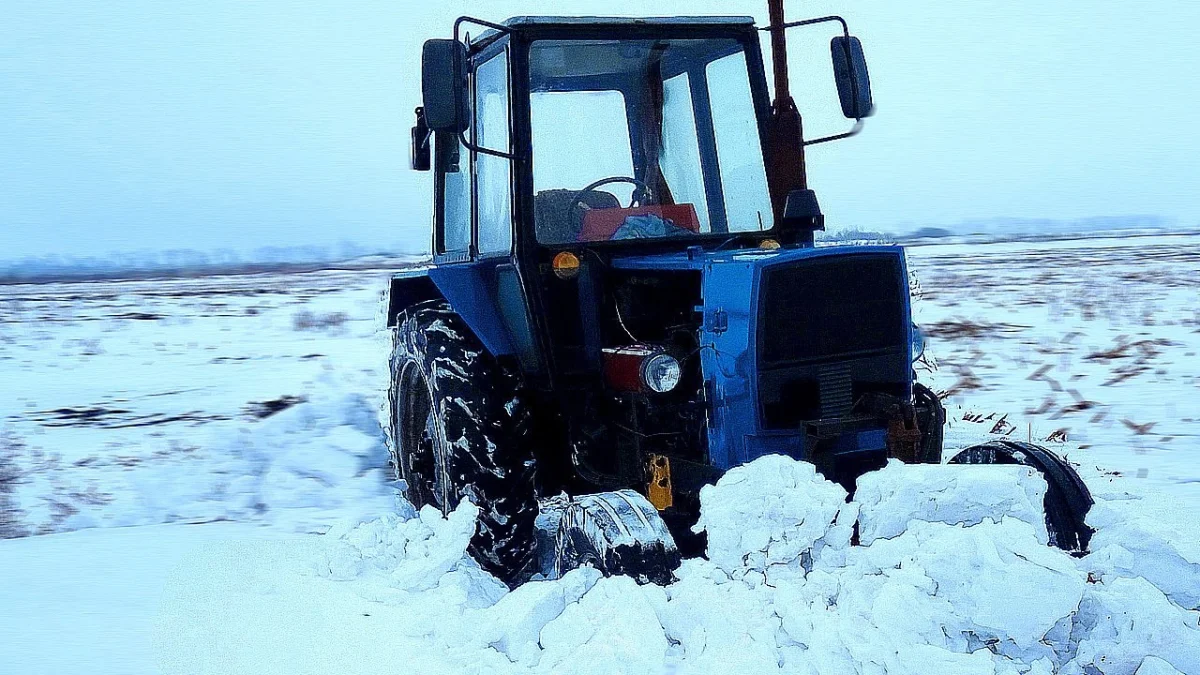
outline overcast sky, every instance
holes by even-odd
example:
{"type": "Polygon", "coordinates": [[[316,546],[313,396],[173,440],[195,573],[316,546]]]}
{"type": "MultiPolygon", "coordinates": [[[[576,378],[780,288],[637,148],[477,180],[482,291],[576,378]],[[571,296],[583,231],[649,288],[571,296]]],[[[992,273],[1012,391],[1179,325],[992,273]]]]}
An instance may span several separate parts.
{"type": "MultiPolygon", "coordinates": [[[[407,139],[413,108],[418,105],[420,44],[425,38],[448,36],[454,16],[467,13],[496,21],[515,14],[752,14],[765,19],[765,0],[697,0],[645,3],[622,0],[435,2],[232,0],[118,1],[6,0],[0,27],[0,258],[174,248],[250,250],[259,246],[353,242],[373,248],[425,248],[429,218],[428,176],[407,171],[407,139]]],[[[1200,4],[1190,0],[1121,1],[847,0],[835,3],[790,1],[790,19],[839,12],[865,44],[879,111],[859,137],[810,150],[810,179],[834,228],[900,229],[999,217],[1067,219],[1120,215],[1159,215],[1183,226],[1200,224],[1200,115],[1194,106],[1200,86],[1200,4]]],[[[796,53],[798,100],[812,133],[840,131],[827,70],[828,34],[815,31],[796,53]]]]}

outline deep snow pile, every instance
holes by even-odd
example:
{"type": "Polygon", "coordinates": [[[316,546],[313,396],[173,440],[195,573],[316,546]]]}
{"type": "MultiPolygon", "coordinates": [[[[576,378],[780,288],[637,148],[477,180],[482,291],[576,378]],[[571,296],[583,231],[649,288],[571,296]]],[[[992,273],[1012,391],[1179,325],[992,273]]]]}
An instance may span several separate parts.
{"type": "Polygon", "coordinates": [[[23,529],[32,534],[91,528],[227,520],[269,523],[289,530],[322,532],[339,519],[372,516],[393,510],[393,491],[389,486],[388,453],[375,411],[377,406],[364,396],[348,391],[330,376],[300,402],[261,420],[209,425],[191,439],[193,444],[158,460],[96,462],[85,467],[92,487],[85,493],[69,485],[78,465],[42,460],[40,470],[28,471],[16,487],[23,529]]]}
{"type": "Polygon", "coordinates": [[[782,671],[807,674],[860,673],[1130,673],[1200,673],[1200,612],[1195,612],[1195,552],[1143,522],[1134,508],[1114,517],[1107,504],[1097,508],[1095,553],[1080,560],[1045,545],[1045,527],[1034,507],[1046,485],[1035,473],[991,467],[958,467],[954,484],[934,487],[937,471],[892,465],[866,479],[862,503],[845,501],[845,491],[818,476],[811,465],[775,455],[730,471],[719,483],[703,490],[701,526],[709,532],[709,558],[685,561],[670,587],[640,586],[627,578],[602,578],[589,567],[556,580],[531,582],[510,593],[464,556],[475,510],[468,503],[445,520],[432,510],[381,519],[336,532],[318,567],[322,575],[353,585],[362,597],[402,607],[435,643],[496,670],[597,673],[710,673],[782,671]],[[870,545],[850,546],[855,519],[871,537],[870,545]]]}

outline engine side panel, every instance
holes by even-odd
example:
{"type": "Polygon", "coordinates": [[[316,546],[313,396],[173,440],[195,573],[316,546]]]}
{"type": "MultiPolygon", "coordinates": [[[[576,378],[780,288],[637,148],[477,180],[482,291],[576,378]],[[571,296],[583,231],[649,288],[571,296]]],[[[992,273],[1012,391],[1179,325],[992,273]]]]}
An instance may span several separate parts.
{"type": "Polygon", "coordinates": [[[854,409],[864,396],[876,393],[904,401],[911,398],[910,365],[908,361],[908,327],[911,321],[905,268],[901,249],[888,247],[833,247],[814,249],[793,249],[771,254],[752,252],[709,256],[703,265],[703,316],[700,334],[702,365],[709,400],[708,453],[711,464],[723,470],[775,452],[820,463],[814,453],[838,457],[842,465],[852,463],[851,455],[860,454],[862,461],[875,462],[886,450],[886,421],[854,409]],[[834,275],[844,287],[794,287],[772,294],[764,285],[814,270],[823,278],[842,265],[844,269],[834,275]],[[843,340],[830,343],[818,325],[805,336],[805,321],[811,316],[826,323],[837,321],[843,340]],[[812,383],[811,405],[805,407],[808,380],[812,383]],[[895,314],[881,322],[873,314],[885,311],[895,314]],[[854,336],[857,322],[871,335],[854,336]],[[767,351],[761,338],[770,338],[767,351]],[[872,273],[855,276],[857,270],[872,273]]]}

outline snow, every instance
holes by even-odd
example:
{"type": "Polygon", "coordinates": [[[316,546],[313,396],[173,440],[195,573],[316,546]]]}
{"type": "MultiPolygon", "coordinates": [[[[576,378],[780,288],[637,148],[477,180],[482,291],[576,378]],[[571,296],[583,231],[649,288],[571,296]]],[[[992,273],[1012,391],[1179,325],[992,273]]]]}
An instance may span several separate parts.
{"type": "Polygon", "coordinates": [[[17,286],[0,286],[0,368],[22,384],[0,399],[0,455],[9,455],[23,476],[15,491],[21,528],[32,533],[64,532],[82,528],[222,520],[251,521],[291,530],[320,532],[341,518],[380,514],[392,505],[387,473],[388,456],[378,414],[385,400],[388,345],[377,324],[382,273],[321,272],[309,274],[17,286]],[[339,316],[343,318],[313,329],[297,321],[298,315],[339,316]]]}
{"type": "Polygon", "coordinates": [[[599,580],[578,602],[568,605],[560,615],[549,622],[540,633],[542,652],[538,670],[551,673],[593,673],[597,670],[647,675],[661,671],[668,643],[658,619],[647,596],[654,591],[645,591],[633,580],[627,577],[612,577],[599,580]]]}
{"type": "Polygon", "coordinates": [[[1176,604],[1187,609],[1200,609],[1200,543],[1195,536],[1182,535],[1170,513],[1175,508],[1169,504],[1154,503],[1131,495],[1129,499],[1103,501],[1090,511],[1088,523],[1098,530],[1092,541],[1086,562],[1096,575],[1105,579],[1117,577],[1142,577],[1154,584],[1176,604]]]}
{"type": "Polygon", "coordinates": [[[1137,670],[1135,675],[1182,675],[1181,671],[1174,668],[1169,662],[1154,656],[1147,656],[1137,670]]]}
{"type": "Polygon", "coordinates": [[[378,639],[402,645],[407,661],[422,664],[422,672],[471,672],[604,673],[707,673],[783,671],[819,675],[838,673],[1129,673],[1171,666],[1180,672],[1200,672],[1200,613],[1179,607],[1152,583],[1134,575],[1089,580],[1090,563],[1046,545],[1035,525],[1007,515],[967,525],[913,519],[901,533],[853,548],[830,541],[840,515],[857,509],[837,502],[838,488],[793,460],[768,456],[727,475],[704,497],[704,522],[718,540],[728,536],[743,498],[766,506],[748,530],[766,534],[727,539],[722,558],[686,560],[670,586],[641,585],[626,577],[603,578],[591,568],[572,571],[560,579],[536,581],[511,591],[479,570],[465,553],[475,509],[466,503],[445,519],[430,509],[341,526],[323,536],[230,545],[193,564],[204,570],[202,586],[194,584],[199,570],[179,577],[189,582],[167,589],[164,618],[155,630],[171,658],[190,672],[322,672],[337,654],[355,653],[338,672],[387,672],[387,647],[351,652],[378,639]],[[268,651],[288,653],[280,664],[269,664],[261,652],[268,640],[284,640],[268,651]],[[268,618],[287,615],[290,633],[273,626],[258,636],[268,618]]]}
{"type": "Polygon", "coordinates": [[[913,318],[926,331],[929,359],[916,365],[920,379],[947,397],[947,448],[965,446],[986,435],[1043,444],[1082,466],[1085,480],[1095,492],[1109,476],[1133,478],[1120,484],[1120,491],[1166,493],[1200,519],[1200,482],[1195,455],[1200,406],[1195,405],[1200,369],[1200,235],[1184,235],[1090,239],[1035,243],[955,244],[912,247],[907,252],[914,287],[913,318]]]}
{"type": "Polygon", "coordinates": [[[1088,672],[1087,667],[1102,671],[1105,675],[1135,673],[1146,658],[1151,656],[1160,657],[1176,669],[1186,673],[1200,673],[1200,614],[1186,611],[1174,605],[1155,587],[1143,578],[1115,578],[1110,582],[1089,589],[1080,606],[1071,640],[1078,640],[1078,651],[1073,663],[1064,671],[1069,675],[1088,672]]]}
{"type": "Polygon", "coordinates": [[[17,526],[44,535],[0,542],[0,672],[39,673],[660,673],[786,672],[813,675],[852,673],[1133,674],[1200,673],[1200,478],[1195,460],[1196,328],[1196,236],[990,246],[923,245],[910,253],[919,286],[918,321],[934,329],[921,377],[949,396],[948,450],[996,437],[1038,441],[1076,461],[1095,498],[1091,554],[1077,559],[1047,546],[1039,505],[1044,483],[1021,467],[888,467],[864,478],[853,503],[805,464],[771,456],[731,472],[702,494],[708,557],[685,561],[672,584],[658,588],[584,569],[509,591],[464,554],[476,514],[468,503],[449,515],[414,509],[394,494],[378,419],[386,400],[387,341],[376,331],[382,276],[363,272],[0,288],[0,369],[21,384],[0,398],[0,456],[19,467],[17,526]],[[344,324],[298,329],[295,316],[348,313],[344,324]],[[271,400],[289,404],[265,417],[248,412],[271,400]],[[136,309],[160,319],[119,318],[136,309]]]}
{"type": "Polygon", "coordinates": [[[156,650],[152,637],[162,595],[172,570],[190,559],[236,538],[271,534],[248,524],[214,523],[205,525],[166,525],[130,528],[99,529],[2,541],[0,550],[0,672],[10,675],[57,675],[63,673],[130,675],[155,673],[156,650]]]}
{"type": "Polygon", "coordinates": [[[838,485],[815,478],[817,474],[814,466],[777,455],[762,458],[753,467],[746,465],[732,469],[715,485],[705,486],[700,492],[701,516],[693,530],[708,532],[707,557],[720,569],[731,574],[749,573],[757,577],[803,575],[805,566],[800,554],[817,552],[827,546],[837,550],[849,547],[854,517],[845,503],[846,491],[838,485]]]}
{"type": "Polygon", "coordinates": [[[1002,466],[905,465],[897,460],[891,460],[885,469],[868,474],[858,481],[855,498],[861,509],[859,519],[861,544],[870,544],[880,538],[890,538],[905,532],[912,521],[975,525],[987,518],[996,523],[1005,517],[1015,518],[1033,526],[1040,542],[1047,543],[1048,539],[1042,504],[1047,488],[1045,480],[1034,468],[1016,465],[1002,466]]]}
{"type": "Polygon", "coordinates": [[[491,628],[487,632],[487,644],[507,655],[512,661],[530,665],[535,664],[540,658],[540,641],[543,628],[562,614],[568,605],[576,603],[599,581],[602,575],[591,566],[570,571],[559,580],[551,581],[534,581],[523,585],[503,597],[487,611],[485,624],[491,628]]]}

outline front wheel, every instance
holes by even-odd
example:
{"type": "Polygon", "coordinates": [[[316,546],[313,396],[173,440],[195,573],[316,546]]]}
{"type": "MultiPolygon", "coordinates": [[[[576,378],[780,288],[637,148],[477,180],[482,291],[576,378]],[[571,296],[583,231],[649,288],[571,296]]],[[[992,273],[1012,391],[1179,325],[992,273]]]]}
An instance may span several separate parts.
{"type": "Polygon", "coordinates": [[[681,560],[681,556],[667,527],[654,507],[640,494],[631,490],[584,495],[572,500],[563,512],[555,541],[555,572],[560,577],[573,568],[591,565],[607,576],[627,575],[643,583],[669,584],[681,560]]]}
{"type": "Polygon", "coordinates": [[[443,302],[430,302],[408,309],[397,324],[392,362],[392,427],[394,475],[407,483],[407,496],[416,508],[431,505],[448,514],[466,496],[481,511],[469,551],[485,570],[512,586],[523,582],[532,572],[536,561],[535,522],[538,513],[533,450],[528,434],[530,418],[519,375],[503,367],[483,347],[460,318],[443,302]]]}
{"type": "Polygon", "coordinates": [[[946,420],[945,409],[939,398],[931,389],[920,383],[914,383],[913,390],[915,407],[919,426],[922,436],[916,459],[918,463],[933,464],[938,464],[942,463],[944,436],[944,425],[946,420]]]}

